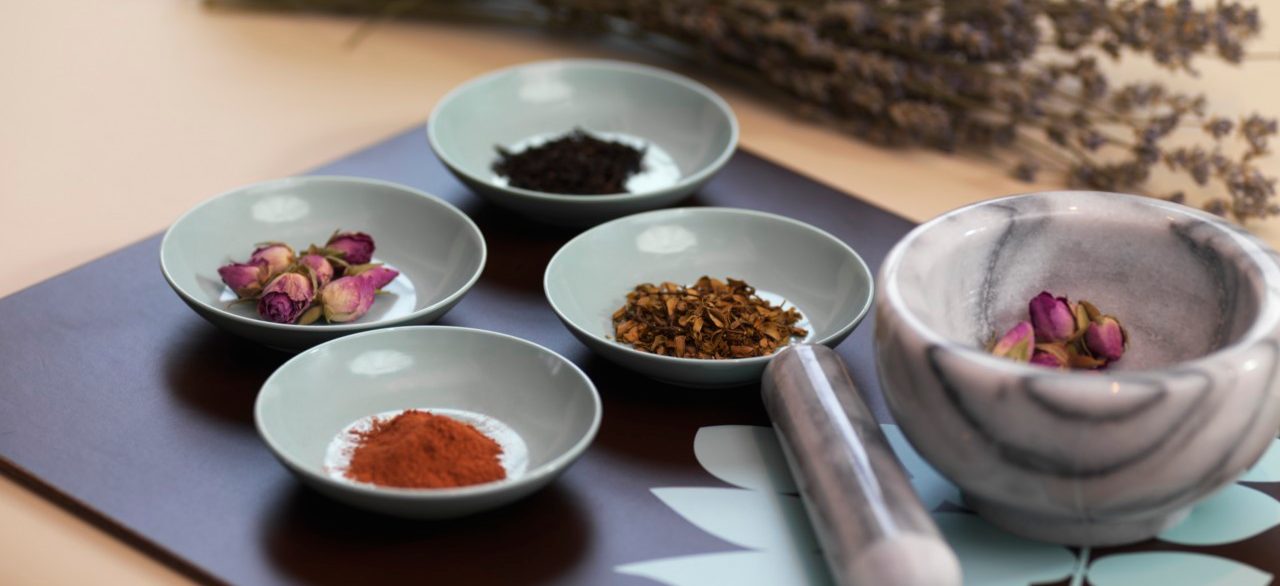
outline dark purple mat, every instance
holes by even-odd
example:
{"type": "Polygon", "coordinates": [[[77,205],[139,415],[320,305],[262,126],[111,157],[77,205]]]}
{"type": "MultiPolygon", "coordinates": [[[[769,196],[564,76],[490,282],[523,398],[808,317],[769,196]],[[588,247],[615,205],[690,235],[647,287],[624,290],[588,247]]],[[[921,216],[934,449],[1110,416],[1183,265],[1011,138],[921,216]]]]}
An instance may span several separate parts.
{"type": "MultiPolygon", "coordinates": [[[[428,579],[437,584],[490,583],[648,583],[612,572],[614,565],[682,554],[736,549],[689,525],[649,493],[650,487],[715,485],[691,454],[694,432],[704,425],[766,423],[755,388],[694,392],[655,383],[597,359],[568,334],[545,303],[540,282],[547,259],[575,232],[538,226],[480,201],[449,175],[428,147],[419,127],[315,171],[373,177],[409,184],[449,200],[475,219],[491,248],[487,267],[477,286],[439,323],[502,331],[545,345],[581,365],[601,389],[606,415],[598,438],[588,453],[548,490],[503,510],[458,521],[426,524],[379,517],[338,505],[304,489],[274,460],[253,429],[252,406],[258,386],[288,356],[253,346],[218,330],[191,312],[165,284],[158,268],[158,237],[152,237],[0,301],[0,458],[25,482],[199,577],[245,584],[300,582],[340,583],[381,578],[428,579]]],[[[689,204],[754,208],[789,215],[831,231],[859,250],[874,267],[910,223],[742,152],[689,204]]],[[[841,348],[863,386],[874,386],[868,320],[841,348]]]]}
{"type": "MultiPolygon", "coordinates": [[[[718,485],[695,461],[691,448],[696,429],[711,424],[767,424],[755,387],[694,391],[661,385],[597,359],[563,328],[543,299],[541,277],[547,260],[574,232],[534,225],[478,200],[450,176],[428,148],[422,128],[416,128],[315,171],[319,173],[374,177],[408,184],[447,199],[474,218],[489,242],[489,263],[478,285],[440,323],[506,332],[548,346],[583,367],[602,393],[605,415],[598,439],[586,455],[546,491],[502,510],[450,522],[410,522],[368,514],[329,501],[305,489],[274,460],[253,429],[252,406],[259,384],[288,357],[233,338],[193,314],[166,285],[158,268],[158,235],[0,300],[0,467],[26,485],[198,579],[243,584],[381,582],[391,580],[439,584],[645,584],[649,581],[612,572],[615,565],[678,555],[738,549],[686,523],[650,493],[650,487],[718,485]]],[[[684,204],[754,208],[790,216],[827,230],[857,249],[874,271],[893,243],[913,226],[910,222],[746,153],[739,153],[702,193],[684,204]]],[[[884,415],[872,361],[870,316],[839,349],[861,388],[870,392],[877,413],[884,415]]],[[[1274,530],[1243,543],[1213,550],[1276,573],[1280,533],[1274,530]]]]}

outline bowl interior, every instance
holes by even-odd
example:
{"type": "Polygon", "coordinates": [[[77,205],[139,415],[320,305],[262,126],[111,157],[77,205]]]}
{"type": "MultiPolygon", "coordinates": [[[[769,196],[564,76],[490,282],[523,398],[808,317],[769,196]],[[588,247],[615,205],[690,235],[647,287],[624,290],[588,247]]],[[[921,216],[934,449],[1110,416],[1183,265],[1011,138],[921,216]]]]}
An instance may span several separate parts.
{"type": "Polygon", "coordinates": [[[820,342],[846,331],[868,309],[872,290],[871,277],[864,263],[852,250],[837,239],[806,224],[769,214],[721,208],[684,208],[640,214],[617,220],[587,231],[564,246],[548,265],[545,283],[548,298],[557,311],[575,327],[612,344],[612,314],[624,304],[626,295],[639,284],[669,281],[689,285],[702,276],[738,278],[757,288],[758,294],[776,304],[783,301],[796,307],[806,320],[799,325],[810,331],[806,340],[820,342]]]}
{"type": "Polygon", "coordinates": [[[588,378],[563,358],[535,344],[501,334],[461,328],[426,326],[387,329],[344,337],[302,353],[278,369],[264,385],[257,400],[256,413],[259,428],[275,451],[299,468],[326,478],[323,464],[328,446],[348,425],[371,415],[407,409],[454,409],[487,416],[511,428],[528,448],[528,474],[536,474],[539,467],[585,445],[599,423],[600,409],[598,397],[588,378]]]}
{"type": "Polygon", "coordinates": [[[1241,250],[1240,237],[1232,227],[1208,219],[1189,208],[1132,196],[1086,192],[1061,192],[1004,199],[965,208],[922,226],[902,247],[898,265],[889,275],[907,310],[935,333],[952,342],[983,348],[996,336],[1027,317],[1027,301],[1042,290],[1074,300],[1088,299],[1104,313],[1116,316],[1129,332],[1129,351],[1111,368],[1128,370],[1157,368],[1203,356],[1242,338],[1259,314],[1264,286],[1257,265],[1241,250]]]}
{"type": "Polygon", "coordinates": [[[685,78],[650,67],[608,61],[568,60],[536,63],[500,71],[468,83],[445,98],[433,112],[428,130],[441,157],[456,169],[478,181],[504,184],[491,168],[497,155],[495,145],[517,151],[532,142],[557,136],[578,128],[620,140],[650,144],[645,163],[650,169],[674,165],[675,170],[646,183],[629,183],[629,190],[638,193],[669,186],[706,170],[733,148],[736,138],[735,123],[725,103],[704,87],[685,78]]]}
{"type": "Polygon", "coordinates": [[[259,321],[253,303],[231,305],[235,294],[221,282],[216,268],[231,261],[244,262],[260,241],[282,241],[301,251],[312,243],[322,246],[335,229],[364,231],[374,237],[377,247],[374,260],[397,269],[402,274],[387,287],[369,312],[352,324],[366,324],[404,317],[437,304],[464,287],[481,269],[485,257],[483,240],[476,228],[460,211],[441,201],[393,184],[352,178],[322,177],[298,177],[257,184],[209,200],[178,220],[166,236],[161,251],[162,265],[176,286],[189,297],[215,310],[259,321]]]}

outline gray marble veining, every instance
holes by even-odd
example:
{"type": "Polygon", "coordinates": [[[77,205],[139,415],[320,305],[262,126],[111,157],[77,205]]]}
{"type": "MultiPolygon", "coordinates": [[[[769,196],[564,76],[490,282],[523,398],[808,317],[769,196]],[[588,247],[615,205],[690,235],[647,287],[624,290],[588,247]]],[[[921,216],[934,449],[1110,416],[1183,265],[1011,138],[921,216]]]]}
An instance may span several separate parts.
{"type": "Polygon", "coordinates": [[[1181,518],[1192,504],[1232,481],[1259,457],[1280,426],[1280,389],[1276,378],[1280,355],[1280,268],[1275,251],[1232,224],[1189,208],[1140,197],[1090,192],[1048,192],[992,200],[950,212],[917,228],[893,249],[882,268],[877,297],[876,347],[879,371],[888,404],[909,440],[930,462],[965,491],[966,504],[999,526],[1032,538],[1078,545],[1116,544],[1146,539],[1181,518]],[[1129,351],[1107,371],[1066,373],[989,356],[984,349],[992,338],[1025,317],[1027,300],[1042,290],[1089,301],[1123,321],[1130,335],[1129,351]]]}
{"type": "Polygon", "coordinates": [[[762,399],[768,412],[835,583],[841,586],[889,585],[898,586],[958,586],[963,582],[959,562],[921,503],[873,414],[861,397],[838,354],[823,345],[798,344],[781,351],[770,362],[761,381],[762,399]]]}

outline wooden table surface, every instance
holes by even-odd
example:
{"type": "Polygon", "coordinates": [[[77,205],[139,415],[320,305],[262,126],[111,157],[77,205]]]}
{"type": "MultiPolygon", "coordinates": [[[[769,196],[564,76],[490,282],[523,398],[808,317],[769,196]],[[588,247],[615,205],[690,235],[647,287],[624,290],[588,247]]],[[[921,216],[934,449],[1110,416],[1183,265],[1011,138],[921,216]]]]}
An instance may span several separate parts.
{"type": "MultiPolygon", "coordinates": [[[[645,62],[677,70],[708,83],[731,103],[741,122],[741,145],[793,169],[918,221],[966,203],[1003,194],[1057,187],[1049,178],[1033,186],[1007,178],[1003,168],[977,158],[876,148],[789,115],[786,110],[713,73],[620,41],[563,38],[538,31],[472,24],[384,23],[354,49],[345,43],[360,22],[350,19],[210,10],[193,1],[11,0],[0,28],[0,71],[5,72],[0,112],[0,248],[7,261],[0,283],[1,297],[159,231],[197,202],[244,183],[297,173],[424,121],[435,102],[450,88],[485,71],[515,63],[569,56],[605,57],[645,62]]],[[[185,583],[184,577],[0,475],[0,584],[185,583]]],[[[1123,64],[1115,69],[1118,79],[1163,79],[1174,88],[1203,88],[1220,112],[1280,114],[1280,61],[1258,59],[1243,70],[1206,62],[1199,80],[1173,79],[1143,63],[1123,64]]],[[[1280,221],[1249,226],[1274,245],[1280,244],[1280,221]]],[[[1262,3],[1263,21],[1280,24],[1280,1],[1262,3]]],[[[1254,48],[1275,54],[1280,38],[1273,28],[1254,48]]],[[[1268,172],[1280,175],[1280,160],[1265,161],[1268,172]]]]}

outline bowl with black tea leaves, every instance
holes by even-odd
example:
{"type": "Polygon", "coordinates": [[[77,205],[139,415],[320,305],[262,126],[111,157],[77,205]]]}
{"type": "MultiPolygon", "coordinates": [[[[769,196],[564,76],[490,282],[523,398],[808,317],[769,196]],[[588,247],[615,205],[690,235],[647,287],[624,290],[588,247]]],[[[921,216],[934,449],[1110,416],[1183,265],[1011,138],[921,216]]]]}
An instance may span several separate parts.
{"type": "Polygon", "coordinates": [[[504,69],[473,79],[442,98],[431,114],[427,127],[430,146],[449,170],[477,194],[498,205],[545,222],[563,225],[589,225],[613,218],[670,205],[694,193],[726,163],[736,148],[739,125],[726,102],[705,86],[683,76],[652,67],[616,61],[572,59],[537,62],[504,69]]]}
{"type": "Polygon", "coordinates": [[[406,186],[377,180],[349,177],[307,176],[273,180],[238,188],[203,202],[179,218],[163,236],[160,253],[163,276],[182,300],[204,318],[229,332],[280,350],[297,351],[341,336],[376,328],[431,323],[452,308],[479,278],[486,261],[486,245],[478,228],[465,214],[447,202],[406,186]]]}
{"type": "Polygon", "coordinates": [[[1280,419],[1280,268],[1275,251],[1236,225],[1186,206],[1137,196],[1081,191],[1037,193],[989,200],[952,211],[917,227],[895,246],[882,264],[876,306],[876,353],[883,393],[897,423],[916,449],[965,493],[964,504],[1002,528],[1034,539],[1076,545],[1116,545],[1154,537],[1183,519],[1192,505],[1235,480],[1273,442],[1280,419]]]}
{"type": "Polygon", "coordinates": [[[636,214],[597,226],[568,241],[550,260],[544,275],[544,290],[551,307],[571,333],[603,358],[661,381],[689,387],[729,387],[757,382],[772,353],[800,340],[834,346],[851,333],[869,310],[874,286],[867,266],[853,249],[833,235],[799,221],[769,213],[729,208],[679,208],[636,214]]]}
{"type": "Polygon", "coordinates": [[[529,495],[553,481],[586,451],[601,426],[602,404],[593,383],[577,366],[545,347],[504,334],[467,328],[436,326],[410,326],[371,331],[340,338],[305,351],[279,367],[262,385],[253,410],[258,433],[279,461],[302,482],[326,496],[365,509],[398,516],[426,519],[458,517],[505,505],[529,495]]]}

